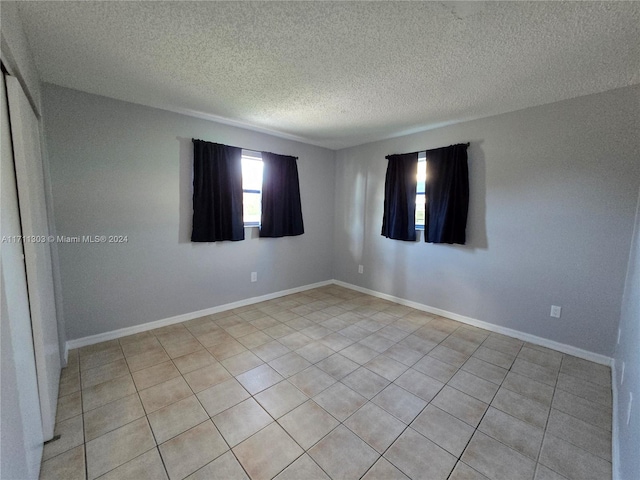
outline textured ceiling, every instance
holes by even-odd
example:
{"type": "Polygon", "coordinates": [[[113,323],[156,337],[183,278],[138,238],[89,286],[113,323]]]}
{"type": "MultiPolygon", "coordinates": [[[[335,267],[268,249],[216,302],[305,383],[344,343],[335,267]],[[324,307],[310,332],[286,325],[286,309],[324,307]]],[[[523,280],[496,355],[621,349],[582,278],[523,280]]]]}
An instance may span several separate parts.
{"type": "Polygon", "coordinates": [[[110,97],[268,131],[331,148],[340,148],[469,119],[477,118],[640,83],[640,3],[628,2],[157,2],[38,2],[19,2],[22,20],[42,81],[110,97]]]}

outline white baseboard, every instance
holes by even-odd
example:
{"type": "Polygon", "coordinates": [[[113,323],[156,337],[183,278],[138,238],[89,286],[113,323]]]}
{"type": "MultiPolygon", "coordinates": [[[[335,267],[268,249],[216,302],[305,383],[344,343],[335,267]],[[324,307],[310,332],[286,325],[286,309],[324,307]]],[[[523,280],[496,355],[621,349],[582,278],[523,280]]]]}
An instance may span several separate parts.
{"type": "Polygon", "coordinates": [[[621,479],[620,474],[618,470],[619,466],[619,443],[618,420],[619,416],[618,401],[618,381],[615,358],[611,362],[612,392],[612,455],[612,480],[616,480],[621,479]]]}
{"type": "Polygon", "coordinates": [[[146,331],[221,312],[324,286],[334,284],[423,311],[441,316],[490,331],[517,338],[531,343],[549,348],[600,364],[612,366],[612,359],[604,355],[598,354],[572,346],[480,320],[379,292],[337,280],[330,280],[250,298],[198,311],[183,314],[138,325],[71,340],[66,342],[66,351],[73,349],[146,331]]]}
{"type": "Polygon", "coordinates": [[[201,317],[277,298],[332,284],[331,280],[316,283],[246,299],[206,309],[179,315],[142,324],[93,335],[76,339],[68,340],[66,343],[65,359],[67,354],[68,350],[82,347],[139,333],[201,317]]]}
{"type": "Polygon", "coordinates": [[[612,358],[548,339],[476,319],[401,298],[379,292],[337,280],[334,280],[334,284],[347,288],[387,300],[419,310],[434,314],[497,333],[516,338],[537,345],[545,347],[565,353],[606,366],[611,366],[612,362],[612,358]]]}

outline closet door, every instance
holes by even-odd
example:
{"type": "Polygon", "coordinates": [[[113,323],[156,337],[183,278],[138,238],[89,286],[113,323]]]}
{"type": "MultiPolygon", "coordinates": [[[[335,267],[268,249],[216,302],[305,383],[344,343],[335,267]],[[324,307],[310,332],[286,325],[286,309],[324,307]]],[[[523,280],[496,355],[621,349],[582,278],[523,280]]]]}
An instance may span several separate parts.
{"type": "Polygon", "coordinates": [[[58,339],[50,243],[46,203],[43,165],[41,155],[39,125],[38,120],[16,77],[6,76],[9,109],[22,232],[27,239],[24,243],[25,260],[33,336],[44,439],[49,441],[53,436],[61,366],[58,339]]]}
{"type": "Polygon", "coordinates": [[[11,240],[22,235],[11,138],[4,76],[3,74],[0,95],[1,113],[0,200],[2,207],[0,215],[0,230],[4,239],[0,247],[0,295],[1,313],[0,317],[1,363],[1,404],[0,453],[2,478],[38,479],[43,446],[42,427],[27,285],[23,243],[11,240]]]}

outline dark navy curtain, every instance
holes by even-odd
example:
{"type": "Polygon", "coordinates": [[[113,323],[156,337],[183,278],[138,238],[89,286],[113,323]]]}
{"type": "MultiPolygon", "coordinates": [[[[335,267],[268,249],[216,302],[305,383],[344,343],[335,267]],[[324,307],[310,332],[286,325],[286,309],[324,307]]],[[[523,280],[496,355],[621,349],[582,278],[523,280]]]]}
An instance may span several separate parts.
{"type": "Polygon", "coordinates": [[[229,240],[234,241],[244,240],[242,171],[241,158],[243,149],[194,139],[193,206],[193,222],[191,242],[212,242],[229,240]]]}
{"type": "Polygon", "coordinates": [[[302,235],[304,231],[297,164],[295,157],[262,152],[263,168],[262,207],[260,237],[277,237],[302,235]]]}
{"type": "Polygon", "coordinates": [[[418,152],[406,154],[392,155],[387,156],[388,162],[385,183],[385,191],[382,235],[388,238],[409,241],[416,241],[415,219],[418,152]]]}
{"type": "Polygon", "coordinates": [[[469,197],[469,188],[467,148],[470,144],[459,144],[426,151],[428,175],[426,186],[426,198],[425,241],[431,243],[465,244],[469,197]]]}

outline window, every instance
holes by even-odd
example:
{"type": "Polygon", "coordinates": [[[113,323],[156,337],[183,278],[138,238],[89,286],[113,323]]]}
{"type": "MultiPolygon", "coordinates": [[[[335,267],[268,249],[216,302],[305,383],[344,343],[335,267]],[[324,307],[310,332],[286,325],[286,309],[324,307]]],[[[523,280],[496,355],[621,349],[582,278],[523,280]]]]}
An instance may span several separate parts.
{"type": "Polygon", "coordinates": [[[261,221],[261,203],[262,191],[263,163],[261,153],[242,149],[242,177],[243,199],[243,218],[245,226],[259,226],[261,221]]]}
{"type": "Polygon", "coordinates": [[[427,173],[427,169],[426,152],[420,152],[418,155],[417,178],[416,201],[415,221],[416,229],[424,229],[425,221],[425,196],[427,173]]]}

